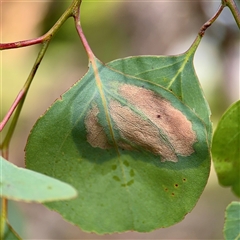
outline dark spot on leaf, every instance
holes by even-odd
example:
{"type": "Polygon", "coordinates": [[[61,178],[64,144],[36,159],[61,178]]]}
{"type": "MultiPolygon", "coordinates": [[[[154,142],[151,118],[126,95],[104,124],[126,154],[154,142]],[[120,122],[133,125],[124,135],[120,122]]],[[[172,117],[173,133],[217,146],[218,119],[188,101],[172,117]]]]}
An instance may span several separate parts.
{"type": "Polygon", "coordinates": [[[186,182],[187,179],[185,178],[181,179],[184,181],[182,182],[186,182]]]}
{"type": "Polygon", "coordinates": [[[168,188],[166,188],[163,190],[168,191],[168,188]]]}
{"type": "Polygon", "coordinates": [[[131,169],[130,172],[130,176],[133,177],[134,177],[135,174],[133,169],[131,169]]]}
{"type": "Polygon", "coordinates": [[[177,187],[180,185],[176,184],[173,186],[177,187]]]}
{"type": "Polygon", "coordinates": [[[174,196],[176,194],[172,193],[171,195],[174,196]]]}
{"type": "Polygon", "coordinates": [[[125,184],[121,184],[122,187],[124,187],[132,185],[134,182],[133,178],[132,180],[131,180],[125,184]]]}
{"type": "Polygon", "coordinates": [[[117,166],[118,165],[112,165],[112,170],[116,170],[117,166]]]}
{"type": "Polygon", "coordinates": [[[117,176],[113,176],[113,179],[116,181],[120,182],[120,178],[117,176]]]}
{"type": "Polygon", "coordinates": [[[123,164],[127,167],[129,167],[129,163],[126,161],[124,161],[123,164]]]}

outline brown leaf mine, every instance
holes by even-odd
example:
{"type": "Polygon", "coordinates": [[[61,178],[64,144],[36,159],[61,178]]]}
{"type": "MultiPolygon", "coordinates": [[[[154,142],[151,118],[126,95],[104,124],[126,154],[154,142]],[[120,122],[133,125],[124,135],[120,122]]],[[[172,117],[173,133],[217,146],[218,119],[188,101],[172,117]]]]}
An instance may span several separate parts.
{"type": "Polygon", "coordinates": [[[197,140],[195,132],[192,129],[192,124],[180,110],[174,108],[171,103],[161,97],[152,91],[132,85],[125,84],[120,86],[118,93],[124,98],[135,108],[141,113],[134,111],[128,106],[123,106],[118,102],[113,99],[110,103],[110,114],[122,138],[135,145],[162,157],[162,161],[170,161],[177,162],[178,160],[177,155],[188,156],[194,152],[193,145],[197,140]]]}
{"type": "Polygon", "coordinates": [[[99,124],[97,116],[99,112],[98,106],[94,105],[91,110],[87,113],[87,115],[85,119],[85,124],[87,132],[87,141],[94,147],[98,147],[102,149],[108,149],[111,147],[108,143],[106,134],[105,133],[104,128],[99,124]]]}

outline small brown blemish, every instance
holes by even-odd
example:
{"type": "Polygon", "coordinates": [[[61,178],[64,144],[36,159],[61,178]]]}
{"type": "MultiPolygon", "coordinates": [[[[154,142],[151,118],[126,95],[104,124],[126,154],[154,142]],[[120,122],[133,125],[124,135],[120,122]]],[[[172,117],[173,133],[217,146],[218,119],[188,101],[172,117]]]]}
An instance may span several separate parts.
{"type": "Polygon", "coordinates": [[[168,191],[168,188],[166,188],[163,190],[168,191]]]}
{"type": "Polygon", "coordinates": [[[106,134],[103,127],[99,124],[97,116],[99,112],[98,106],[94,105],[91,110],[87,113],[87,115],[85,119],[85,124],[87,132],[87,141],[94,147],[98,147],[104,149],[108,149],[111,147],[108,142],[106,134]]]}
{"type": "Polygon", "coordinates": [[[131,146],[128,144],[124,142],[120,141],[119,140],[118,145],[122,150],[133,150],[132,146],[131,146]]]}
{"type": "Polygon", "coordinates": [[[181,179],[184,181],[182,182],[186,182],[186,178],[181,179]]]}
{"type": "Polygon", "coordinates": [[[174,196],[176,194],[172,192],[171,195],[174,196]]]}
{"type": "Polygon", "coordinates": [[[177,188],[179,185],[177,184],[173,185],[177,188]]]}
{"type": "Polygon", "coordinates": [[[157,155],[161,155],[161,161],[168,161],[177,162],[178,158],[177,155],[188,156],[194,152],[193,145],[197,140],[195,132],[192,129],[192,124],[181,111],[173,107],[170,102],[163,98],[153,91],[132,85],[124,84],[119,87],[118,93],[123,97],[131,104],[141,112],[143,113],[142,116],[138,113],[114,100],[110,101],[110,114],[118,129],[122,138],[136,146],[140,147],[157,155]],[[156,112],[158,113],[156,119],[156,112]]]}

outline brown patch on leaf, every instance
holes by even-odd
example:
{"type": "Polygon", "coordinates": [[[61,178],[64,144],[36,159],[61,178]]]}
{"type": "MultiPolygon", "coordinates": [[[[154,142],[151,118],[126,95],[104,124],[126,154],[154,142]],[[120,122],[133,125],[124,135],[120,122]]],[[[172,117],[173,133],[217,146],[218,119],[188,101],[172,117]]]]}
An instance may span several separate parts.
{"type": "Polygon", "coordinates": [[[124,142],[120,141],[117,143],[118,146],[124,150],[133,150],[133,147],[130,145],[124,142]]]}
{"type": "Polygon", "coordinates": [[[141,113],[139,114],[132,110],[127,106],[122,106],[119,102],[112,100],[110,103],[110,113],[113,120],[122,137],[126,140],[131,142],[132,144],[154,153],[154,154],[162,156],[162,161],[171,161],[176,162],[178,161],[177,154],[183,156],[189,156],[194,152],[193,145],[197,140],[195,132],[192,129],[192,124],[180,110],[174,108],[171,103],[161,97],[154,92],[140,87],[125,84],[120,86],[118,93],[127,100],[134,107],[141,113]]]}
{"type": "Polygon", "coordinates": [[[97,106],[96,105],[92,107],[92,108],[87,114],[86,118],[85,119],[85,124],[87,132],[87,141],[94,147],[98,147],[102,149],[108,149],[111,147],[108,142],[107,139],[107,137],[103,127],[99,124],[97,116],[99,112],[99,110],[97,106]]]}

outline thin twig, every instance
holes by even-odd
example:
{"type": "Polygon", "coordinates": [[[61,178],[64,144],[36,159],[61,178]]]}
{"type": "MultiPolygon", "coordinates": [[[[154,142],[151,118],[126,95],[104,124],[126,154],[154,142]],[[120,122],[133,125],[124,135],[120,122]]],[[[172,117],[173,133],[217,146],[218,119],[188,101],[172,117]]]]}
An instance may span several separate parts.
{"type": "Polygon", "coordinates": [[[191,53],[195,52],[202,38],[205,33],[205,32],[215,21],[219,16],[226,5],[222,3],[217,11],[212,18],[210,18],[207,22],[203,24],[196,38],[193,43],[189,49],[190,51],[191,49],[191,53]]]}
{"type": "Polygon", "coordinates": [[[236,5],[234,1],[235,0],[222,0],[223,4],[226,4],[228,6],[232,13],[239,28],[240,28],[240,14],[239,10],[236,5]]]}
{"type": "Polygon", "coordinates": [[[78,7],[77,5],[73,16],[75,21],[75,26],[78,34],[86,51],[89,58],[89,61],[92,61],[94,58],[94,54],[89,45],[83,32],[80,21],[80,5],[78,5],[78,7]]]}
{"type": "MultiPolygon", "coordinates": [[[[2,154],[7,161],[8,159],[8,153],[10,141],[14,132],[16,126],[26,97],[31,84],[39,66],[45,54],[51,40],[53,36],[68,18],[74,15],[75,6],[81,3],[81,0],[74,0],[71,5],[63,14],[53,27],[44,35],[41,37],[36,39],[23,41],[15,43],[0,44],[0,50],[29,46],[34,44],[41,43],[43,45],[39,53],[30,73],[22,89],[15,100],[10,109],[0,124],[0,130],[2,130],[8,121],[15,109],[16,109],[15,113],[8,130],[6,136],[3,141],[0,145],[2,152],[2,154]]],[[[8,207],[7,209],[8,201],[5,197],[2,200],[2,211],[0,219],[1,223],[0,225],[1,235],[1,239],[3,233],[4,235],[4,230],[7,223],[8,207]]],[[[11,228],[10,224],[8,228],[11,228]]],[[[16,235],[19,239],[20,237],[16,235]]]]}
{"type": "Polygon", "coordinates": [[[67,10],[66,10],[54,25],[47,33],[42,36],[41,37],[29,40],[25,40],[16,42],[8,43],[0,43],[0,50],[4,50],[18,48],[29,46],[37,44],[42,43],[51,39],[53,36],[63,24],[69,17],[73,16],[76,4],[80,4],[81,2],[81,0],[74,0],[67,10]]]}
{"type": "Polygon", "coordinates": [[[4,50],[18,48],[29,46],[41,43],[46,39],[46,34],[42,36],[41,37],[29,40],[25,40],[11,43],[0,43],[0,50],[4,50]]]}
{"type": "MultiPolygon", "coordinates": [[[[43,36],[36,39],[23,41],[15,43],[8,43],[0,45],[2,49],[0,47],[0,50],[2,50],[20,47],[24,47],[39,43],[42,43],[43,45],[48,44],[54,35],[58,30],[65,22],[68,18],[74,15],[74,12],[76,4],[82,2],[78,0],[75,0],[71,5],[63,14],[50,30],[44,35],[43,36]]],[[[44,56],[45,52],[41,49],[37,59],[33,67],[25,84],[23,88],[19,93],[6,115],[0,124],[0,132],[1,132],[11,116],[15,109],[26,94],[36,72],[39,65],[41,61],[36,65],[36,63],[41,54],[44,54],[40,57],[42,58],[44,56]]]]}
{"type": "MultiPolygon", "coordinates": [[[[12,121],[9,127],[8,131],[4,140],[3,141],[2,145],[2,149],[8,149],[9,144],[16,126],[22,107],[27,94],[33,79],[42,60],[50,42],[51,41],[46,41],[48,42],[43,43],[42,49],[41,49],[35,62],[27,80],[23,88],[20,92],[21,94],[17,95],[20,97],[16,99],[16,100],[12,106],[16,107],[17,105],[17,108],[12,121]]],[[[8,116],[13,112],[15,108],[13,109],[9,109],[12,111],[7,113],[8,116]]]]}
{"type": "Polygon", "coordinates": [[[225,4],[221,4],[218,10],[213,17],[206,22],[201,28],[199,32],[200,37],[204,37],[203,36],[205,33],[206,29],[210,27],[215,21],[219,16],[226,5],[225,4]]]}
{"type": "Polygon", "coordinates": [[[4,118],[0,124],[0,132],[2,131],[8,121],[15,109],[19,103],[19,102],[22,98],[25,93],[24,89],[22,89],[18,94],[12,105],[4,118]]]}

